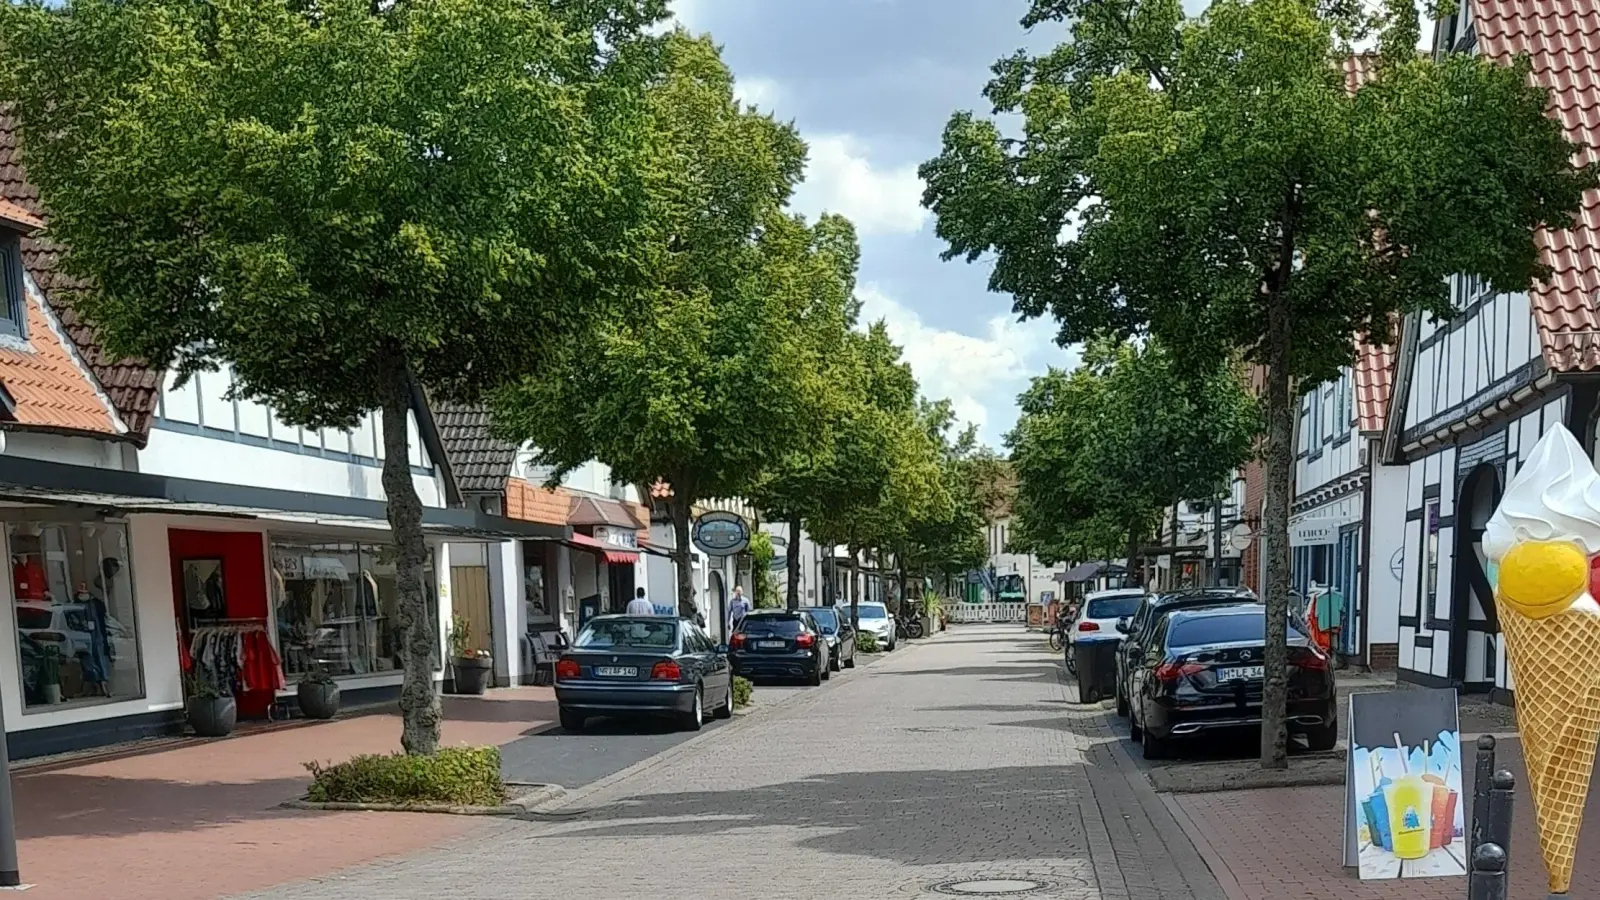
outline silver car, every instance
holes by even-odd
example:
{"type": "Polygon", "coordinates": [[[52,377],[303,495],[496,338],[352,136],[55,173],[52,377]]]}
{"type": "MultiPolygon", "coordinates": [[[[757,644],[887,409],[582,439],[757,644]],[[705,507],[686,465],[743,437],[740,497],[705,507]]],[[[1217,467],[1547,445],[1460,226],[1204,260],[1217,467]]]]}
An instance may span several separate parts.
{"type": "MultiPolygon", "coordinates": [[[[875,602],[860,602],[857,606],[856,613],[859,623],[859,631],[872,634],[876,637],[878,645],[886,651],[893,651],[896,646],[896,638],[895,621],[884,604],[875,602]]],[[[842,616],[848,617],[850,613],[847,605],[841,604],[839,608],[842,616]]]]}

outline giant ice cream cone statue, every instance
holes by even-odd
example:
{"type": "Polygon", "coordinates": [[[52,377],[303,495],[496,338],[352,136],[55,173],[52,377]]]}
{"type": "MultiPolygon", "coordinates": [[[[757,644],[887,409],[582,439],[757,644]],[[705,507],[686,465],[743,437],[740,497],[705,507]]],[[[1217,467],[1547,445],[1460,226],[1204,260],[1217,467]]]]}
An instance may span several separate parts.
{"type": "Polygon", "coordinates": [[[1507,645],[1516,698],[1516,713],[1534,802],[1537,827],[1552,894],[1566,894],[1571,884],[1578,837],[1600,737],[1600,608],[1590,584],[1591,560],[1600,555],[1600,476],[1573,436],[1559,424],[1544,435],[1510,482],[1501,503],[1486,526],[1484,552],[1497,566],[1495,593],[1499,620],[1507,645]]]}

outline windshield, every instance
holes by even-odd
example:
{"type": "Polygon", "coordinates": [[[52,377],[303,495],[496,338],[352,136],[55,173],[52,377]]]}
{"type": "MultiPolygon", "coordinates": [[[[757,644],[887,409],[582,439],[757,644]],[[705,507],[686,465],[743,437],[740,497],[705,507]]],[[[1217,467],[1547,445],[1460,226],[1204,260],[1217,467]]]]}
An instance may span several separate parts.
{"type": "Polygon", "coordinates": [[[858,605],[858,618],[863,620],[870,619],[883,619],[887,618],[886,608],[882,606],[870,605],[858,605]]]}
{"type": "Polygon", "coordinates": [[[1118,596],[1094,599],[1088,601],[1085,617],[1089,619],[1115,619],[1127,616],[1132,616],[1137,610],[1142,599],[1142,595],[1135,595],[1118,596]]]}
{"type": "Polygon", "coordinates": [[[745,617],[739,630],[748,635],[767,635],[790,636],[798,635],[804,630],[803,624],[798,618],[789,616],[767,616],[754,615],[745,617]]]}
{"type": "Polygon", "coordinates": [[[838,629],[838,620],[835,609],[827,608],[816,608],[809,611],[825,634],[834,634],[838,629]]]}
{"type": "Polygon", "coordinates": [[[625,647],[658,650],[669,650],[675,648],[677,641],[677,624],[673,621],[630,619],[609,619],[589,623],[577,637],[574,646],[580,649],[604,649],[625,647]]]}
{"type": "MultiPolygon", "coordinates": [[[[1265,612],[1263,608],[1244,613],[1199,616],[1180,620],[1172,624],[1167,643],[1169,647],[1187,647],[1218,643],[1263,641],[1265,633],[1265,612]]],[[[1291,634],[1301,634],[1298,624],[1291,619],[1288,628],[1291,634]]]]}

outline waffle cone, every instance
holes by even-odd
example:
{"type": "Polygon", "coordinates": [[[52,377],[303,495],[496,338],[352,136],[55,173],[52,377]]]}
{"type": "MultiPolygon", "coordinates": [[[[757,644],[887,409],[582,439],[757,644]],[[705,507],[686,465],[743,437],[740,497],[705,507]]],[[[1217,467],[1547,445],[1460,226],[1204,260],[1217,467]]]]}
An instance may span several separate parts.
{"type": "Polygon", "coordinates": [[[1596,744],[1600,731],[1600,615],[1576,608],[1540,620],[1526,617],[1500,603],[1499,616],[1515,681],[1516,715],[1532,791],[1540,843],[1552,893],[1566,893],[1570,886],[1583,813],[1596,756],[1596,744]]]}

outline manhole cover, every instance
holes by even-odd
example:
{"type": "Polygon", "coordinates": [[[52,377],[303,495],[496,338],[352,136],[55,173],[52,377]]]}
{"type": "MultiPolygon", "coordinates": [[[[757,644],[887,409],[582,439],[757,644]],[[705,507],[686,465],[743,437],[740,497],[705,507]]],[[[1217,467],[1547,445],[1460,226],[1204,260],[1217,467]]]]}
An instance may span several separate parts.
{"type": "Polygon", "coordinates": [[[917,726],[913,727],[906,727],[901,730],[911,733],[951,733],[969,731],[973,728],[962,726],[917,726]]]}
{"type": "Polygon", "coordinates": [[[957,896],[987,896],[991,897],[1022,896],[1035,893],[1051,887],[1051,883],[1035,879],[986,878],[985,879],[948,881],[931,886],[932,890],[941,894],[957,896]]]}

